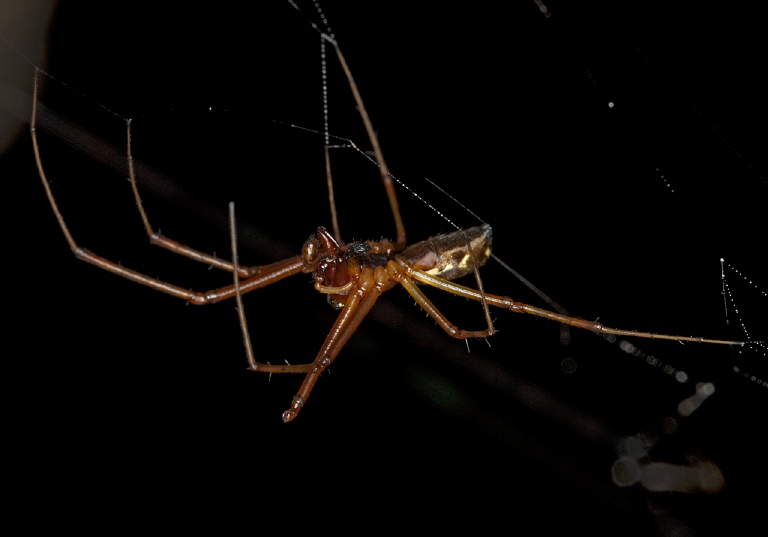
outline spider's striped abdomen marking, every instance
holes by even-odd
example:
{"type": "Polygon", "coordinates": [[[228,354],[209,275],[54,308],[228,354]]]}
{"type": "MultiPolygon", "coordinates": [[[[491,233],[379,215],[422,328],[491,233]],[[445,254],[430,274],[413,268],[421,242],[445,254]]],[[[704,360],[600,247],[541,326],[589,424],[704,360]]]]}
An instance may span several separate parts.
{"type": "Polygon", "coordinates": [[[434,276],[449,280],[456,279],[472,272],[486,263],[491,253],[492,231],[489,223],[478,226],[434,237],[415,244],[407,248],[400,253],[413,267],[434,276]]]}

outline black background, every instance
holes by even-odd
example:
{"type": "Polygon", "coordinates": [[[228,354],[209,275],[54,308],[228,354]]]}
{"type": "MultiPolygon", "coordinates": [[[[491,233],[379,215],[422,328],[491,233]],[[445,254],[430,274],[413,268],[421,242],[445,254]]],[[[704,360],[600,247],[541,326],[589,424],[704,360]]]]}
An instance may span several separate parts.
{"type": "MultiPolygon", "coordinates": [[[[320,382],[296,422],[279,421],[302,379],[295,375],[265,377],[247,371],[233,302],[198,309],[76,261],[68,251],[39,183],[25,132],[1,161],[12,248],[7,249],[9,312],[11,424],[19,451],[53,494],[65,494],[74,483],[105,494],[76,496],[115,516],[125,504],[178,517],[190,506],[232,497],[235,510],[255,514],[254,527],[290,512],[320,514],[320,524],[350,520],[401,522],[413,513],[426,528],[471,520],[478,532],[488,528],[585,529],[594,534],[650,535],[690,530],[709,535],[716,522],[745,528],[754,520],[749,491],[764,475],[765,350],[634,340],[642,356],[633,356],[588,332],[572,330],[570,347],[561,346],[558,324],[505,312],[493,312],[499,334],[488,341],[451,341],[399,288],[386,295],[320,382]],[[726,488],[717,495],[691,495],[615,487],[610,476],[623,439],[641,433],[659,436],[647,461],[688,465],[711,460],[724,473],[726,488]],[[665,420],[704,381],[715,383],[716,393],[672,433],[663,432],[665,420]],[[686,371],[689,381],[680,384],[664,368],[686,371]],[[648,365],[643,356],[654,355],[663,366],[648,365]],[[283,510],[261,510],[276,500],[283,510]]],[[[371,2],[353,6],[323,5],[360,88],[393,173],[463,228],[478,221],[422,180],[427,176],[494,227],[494,252],[574,315],[624,329],[744,340],[733,309],[726,327],[721,290],[720,257],[763,286],[761,291],[728,276],[751,338],[765,338],[765,106],[759,73],[762,43],[755,20],[741,11],[706,10],[694,3],[630,2],[617,9],[600,2],[549,2],[550,19],[531,0],[500,9],[478,4],[449,10],[445,3],[371,2]]],[[[261,264],[294,255],[317,225],[330,226],[320,135],[284,125],[323,130],[318,35],[286,2],[266,2],[251,15],[232,3],[200,9],[133,2],[62,5],[55,10],[48,34],[48,71],[61,82],[41,79],[43,162],[68,223],[81,246],[143,272],[199,291],[229,284],[228,276],[147,245],[124,172],[124,118],[132,118],[134,149],[150,220],[166,235],[204,251],[229,256],[226,202],[237,202],[242,263],[261,264]],[[115,153],[76,133],[50,136],[50,128],[73,123],[118,149],[115,153]],[[70,140],[80,139],[85,151],[72,150],[70,140]]],[[[246,308],[258,357],[266,361],[312,361],[335,316],[304,275],[246,296],[246,308]]],[[[337,151],[333,160],[342,231],[347,240],[391,237],[394,231],[376,172],[352,151],[337,151]]],[[[331,133],[369,147],[339,68],[330,56],[331,133]]],[[[399,191],[410,242],[453,229],[419,200],[399,191]]],[[[485,290],[544,307],[542,301],[496,264],[483,268],[485,290]]],[[[482,328],[481,307],[434,291],[430,295],[457,325],[482,328]]]]}

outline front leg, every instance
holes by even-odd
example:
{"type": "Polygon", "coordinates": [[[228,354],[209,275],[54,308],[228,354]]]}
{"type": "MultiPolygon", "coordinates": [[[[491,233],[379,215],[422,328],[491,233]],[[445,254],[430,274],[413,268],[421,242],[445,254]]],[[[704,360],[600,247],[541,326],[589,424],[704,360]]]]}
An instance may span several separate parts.
{"type": "Polygon", "coordinates": [[[376,267],[375,271],[368,268],[362,270],[356,277],[356,283],[346,302],[344,307],[334,324],[302,384],[289,409],[283,412],[282,418],[285,423],[294,419],[306,402],[321,373],[326,370],[337,356],[339,352],[359,326],[388,285],[389,277],[384,267],[376,267]]]}

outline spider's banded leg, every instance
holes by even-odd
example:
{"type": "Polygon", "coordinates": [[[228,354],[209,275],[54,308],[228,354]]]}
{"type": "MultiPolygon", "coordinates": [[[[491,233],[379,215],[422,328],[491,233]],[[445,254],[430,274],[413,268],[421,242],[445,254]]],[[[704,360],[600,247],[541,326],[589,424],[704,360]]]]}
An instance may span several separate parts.
{"type": "MultiPolygon", "coordinates": [[[[127,155],[130,183],[139,213],[145,230],[151,244],[156,245],[199,262],[227,271],[232,272],[233,268],[232,263],[189,247],[166,237],[153,229],[150,223],[140,195],[136,179],[134,161],[132,154],[131,133],[131,120],[128,120],[126,128],[127,146],[127,155]]],[[[258,267],[240,267],[240,276],[246,278],[258,273],[258,267]]]]}
{"type": "Polygon", "coordinates": [[[284,412],[282,418],[285,423],[294,419],[306,402],[309,395],[321,373],[328,368],[343,347],[359,326],[383,292],[388,287],[389,277],[386,270],[382,267],[378,267],[374,270],[365,269],[360,272],[355,288],[348,296],[344,307],[328,335],[301,386],[299,391],[292,401],[290,408],[284,412]]]}
{"type": "Polygon", "coordinates": [[[396,235],[395,244],[398,251],[404,249],[407,243],[405,229],[399,209],[399,205],[392,177],[384,160],[383,154],[380,147],[379,142],[356,83],[349,67],[336,40],[321,31],[321,38],[330,43],[334,48],[349,85],[375,155],[376,160],[389,202],[396,229],[396,235]]]}
{"type": "MultiPolygon", "coordinates": [[[[401,284],[424,311],[437,322],[440,327],[450,336],[458,339],[479,338],[489,337],[496,332],[491,323],[487,329],[480,331],[470,331],[460,329],[451,323],[429,299],[424,294],[407,274],[400,270],[398,264],[391,260],[387,266],[390,276],[401,284]]],[[[479,297],[487,295],[478,293],[479,297]]],[[[482,297],[477,299],[482,301],[482,297]]]]}
{"type": "Polygon", "coordinates": [[[231,241],[231,247],[233,271],[233,278],[236,296],[237,311],[242,333],[248,362],[251,369],[255,369],[257,363],[254,356],[252,344],[245,314],[240,286],[239,269],[239,263],[236,234],[235,213],[234,201],[229,203],[229,217],[231,241]]]}
{"type": "Polygon", "coordinates": [[[465,232],[465,236],[467,249],[471,258],[472,262],[473,271],[481,298],[480,302],[482,306],[488,329],[488,335],[493,336],[496,332],[495,327],[494,327],[487,301],[485,299],[485,292],[481,276],[480,277],[479,269],[475,254],[471,247],[471,243],[465,232]]]}
{"type": "Polygon", "coordinates": [[[230,224],[231,244],[234,288],[237,305],[237,310],[243,337],[249,368],[254,371],[260,371],[272,373],[298,373],[311,371],[313,364],[287,365],[273,365],[256,361],[245,314],[239,275],[239,264],[236,235],[236,231],[234,207],[234,203],[230,201],[229,208],[229,218],[230,224]]]}
{"type": "Polygon", "coordinates": [[[483,294],[478,291],[428,274],[412,268],[403,260],[398,260],[399,270],[414,280],[440,289],[453,294],[478,301],[484,300],[490,305],[507,309],[515,312],[528,314],[546,318],[569,325],[599,333],[638,337],[645,338],[720,344],[741,345],[745,342],[726,340],[717,340],[695,337],[671,335],[616,329],[605,326],[600,323],[576,318],[537,308],[521,302],[517,302],[507,297],[489,294],[483,294]]]}
{"type": "MultiPolygon", "coordinates": [[[[71,233],[57,204],[42,164],[36,130],[37,114],[37,88],[38,76],[36,73],[30,129],[36,165],[43,186],[56,219],[75,257],[105,270],[146,286],[186,300],[193,304],[208,304],[234,297],[236,293],[233,285],[205,292],[196,292],[150,277],[92,253],[78,245],[71,233]]],[[[304,263],[299,256],[268,265],[247,269],[245,276],[249,278],[239,287],[243,293],[265,286],[302,271],[304,263]]]]}

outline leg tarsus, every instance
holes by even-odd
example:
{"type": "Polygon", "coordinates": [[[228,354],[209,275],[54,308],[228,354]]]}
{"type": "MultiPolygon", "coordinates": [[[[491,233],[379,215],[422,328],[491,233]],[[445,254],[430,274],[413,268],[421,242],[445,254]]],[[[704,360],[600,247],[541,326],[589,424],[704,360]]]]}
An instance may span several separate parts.
{"type": "Polygon", "coordinates": [[[296,395],[293,399],[291,404],[291,408],[284,411],[282,415],[282,419],[285,424],[293,420],[298,414],[298,413],[304,404],[304,398],[300,395],[296,395]]]}

